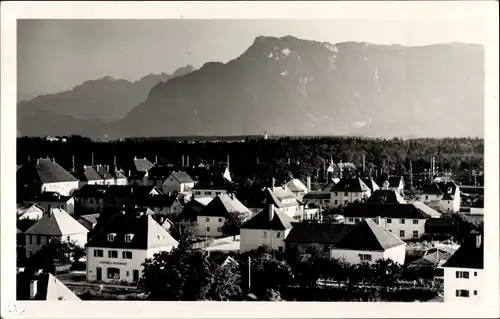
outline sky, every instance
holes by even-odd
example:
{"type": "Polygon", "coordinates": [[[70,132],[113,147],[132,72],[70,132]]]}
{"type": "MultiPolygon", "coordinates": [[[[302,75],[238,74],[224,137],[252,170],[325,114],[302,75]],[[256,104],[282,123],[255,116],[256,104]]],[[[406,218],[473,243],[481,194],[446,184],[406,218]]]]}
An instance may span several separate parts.
{"type": "Polygon", "coordinates": [[[173,73],[177,68],[190,64],[197,68],[210,61],[227,62],[242,54],[253,42],[256,37],[261,35],[279,37],[289,35],[304,39],[335,43],[347,41],[367,42],[377,44],[398,44],[412,46],[440,43],[461,42],[485,45],[486,41],[483,31],[476,23],[454,20],[425,21],[381,20],[212,20],[205,19],[137,20],[75,20],[38,19],[34,20],[18,20],[17,35],[18,101],[31,99],[42,94],[55,93],[71,89],[85,81],[108,76],[135,81],[150,73],[173,73]]]}

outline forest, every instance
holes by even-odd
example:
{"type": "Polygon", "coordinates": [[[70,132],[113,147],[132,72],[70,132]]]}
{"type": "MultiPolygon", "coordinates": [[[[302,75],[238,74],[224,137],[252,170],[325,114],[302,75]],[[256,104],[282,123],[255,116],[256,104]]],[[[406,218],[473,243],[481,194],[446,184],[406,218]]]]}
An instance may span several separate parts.
{"type": "Polygon", "coordinates": [[[239,140],[230,139],[220,140],[172,140],[172,138],[148,138],[126,139],[111,141],[96,141],[80,136],[72,136],[56,141],[35,137],[22,137],[17,139],[17,165],[41,158],[52,158],[67,169],[72,169],[73,163],[76,167],[93,164],[112,165],[116,162],[118,167],[128,166],[134,157],[147,158],[152,162],[181,166],[182,156],[189,157],[189,165],[208,164],[226,162],[229,156],[231,172],[237,182],[253,181],[274,176],[277,180],[284,179],[290,174],[297,178],[312,177],[314,181],[325,176],[324,170],[331,162],[353,162],[360,170],[365,159],[365,172],[407,175],[411,162],[414,175],[423,174],[430,166],[431,158],[435,156],[436,166],[441,170],[456,172],[462,169],[470,169],[483,170],[484,160],[484,139],[476,138],[457,138],[381,139],[350,137],[275,137],[267,139],[260,137],[243,137],[239,140]]]}

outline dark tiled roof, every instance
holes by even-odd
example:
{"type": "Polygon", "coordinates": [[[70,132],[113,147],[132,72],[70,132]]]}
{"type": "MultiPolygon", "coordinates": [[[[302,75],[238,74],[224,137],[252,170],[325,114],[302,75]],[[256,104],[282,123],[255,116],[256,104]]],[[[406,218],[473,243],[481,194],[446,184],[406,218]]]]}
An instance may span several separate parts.
{"type": "Polygon", "coordinates": [[[390,248],[402,245],[404,245],[403,241],[380,226],[370,219],[365,219],[358,224],[337,243],[333,248],[367,251],[384,251],[390,248]]]}
{"type": "Polygon", "coordinates": [[[407,203],[401,196],[399,193],[394,190],[377,190],[367,199],[367,203],[371,203],[400,204],[407,203]]]}
{"type": "Polygon", "coordinates": [[[147,249],[165,246],[176,245],[177,243],[164,228],[154,221],[150,215],[144,214],[138,214],[130,212],[119,214],[114,214],[104,225],[100,226],[98,230],[86,246],[93,247],[121,248],[126,249],[147,249]],[[133,234],[134,236],[130,242],[125,241],[125,234],[133,234]],[[115,239],[111,242],[108,241],[108,234],[116,234],[115,239]]]}
{"type": "Polygon", "coordinates": [[[155,180],[160,180],[164,181],[165,180],[169,177],[172,172],[172,168],[168,166],[160,165],[154,165],[148,172],[148,179],[155,180]]]}
{"type": "Polygon", "coordinates": [[[354,225],[326,223],[296,223],[285,240],[286,242],[303,243],[335,244],[339,242],[343,236],[344,236],[355,227],[354,225]]]}
{"type": "Polygon", "coordinates": [[[329,200],[330,198],[330,194],[331,193],[322,191],[320,192],[310,192],[304,195],[303,199],[306,201],[309,200],[321,199],[322,200],[329,200]]]}
{"type": "Polygon", "coordinates": [[[112,185],[108,187],[106,194],[107,197],[118,197],[143,196],[148,196],[154,189],[161,194],[162,193],[158,188],[154,186],[136,185],[112,185]]]}
{"type": "Polygon", "coordinates": [[[148,160],[144,158],[140,159],[141,158],[134,158],[134,167],[136,171],[141,172],[146,172],[154,166],[155,165],[148,160]]]}
{"type": "Polygon", "coordinates": [[[191,183],[195,182],[193,180],[186,172],[182,171],[177,171],[179,172],[173,172],[172,175],[179,183],[191,183]]]}
{"type": "Polygon", "coordinates": [[[468,237],[460,247],[448,260],[442,267],[462,268],[484,269],[484,235],[476,231],[472,231],[468,237]],[[480,239],[480,243],[477,245],[476,239],[477,235],[480,239]]]}
{"type": "Polygon", "coordinates": [[[454,197],[452,195],[448,194],[444,194],[442,198],[442,200],[454,200],[454,197]]]}
{"type": "Polygon", "coordinates": [[[181,218],[179,219],[190,220],[196,220],[196,217],[203,209],[206,206],[196,200],[191,200],[185,204],[183,209],[179,216],[181,218]]]}
{"type": "Polygon", "coordinates": [[[443,193],[439,186],[436,183],[432,182],[424,187],[422,192],[424,193],[422,194],[437,195],[443,195],[443,193]]]}
{"type": "Polygon", "coordinates": [[[405,183],[404,182],[403,177],[399,176],[392,176],[388,178],[389,186],[394,188],[399,187],[401,182],[405,183]]]}
{"type": "Polygon", "coordinates": [[[344,178],[338,182],[334,187],[332,187],[331,191],[346,192],[363,192],[368,191],[371,189],[359,178],[344,178]]]}
{"type": "Polygon", "coordinates": [[[428,219],[431,217],[421,209],[416,207],[414,204],[389,204],[367,203],[360,204],[356,204],[344,207],[343,212],[343,216],[347,217],[374,218],[378,216],[384,218],[393,218],[416,219],[428,219]]]}
{"type": "Polygon", "coordinates": [[[191,189],[196,190],[224,190],[231,191],[234,189],[235,185],[232,183],[228,181],[221,176],[219,177],[206,178],[200,181],[191,189]]]}
{"type": "Polygon", "coordinates": [[[98,185],[84,184],[80,189],[75,191],[74,196],[77,198],[82,198],[80,199],[89,198],[103,198],[108,188],[108,186],[104,185],[98,185]]]}
{"type": "Polygon", "coordinates": [[[61,166],[57,163],[53,162],[49,159],[39,159],[37,163],[31,163],[28,165],[23,165],[17,172],[17,179],[27,183],[31,181],[39,181],[42,183],[53,183],[75,181],[79,181],[77,179],[61,166]]]}
{"type": "Polygon", "coordinates": [[[111,179],[115,178],[114,177],[113,175],[108,169],[101,165],[97,165],[96,170],[99,175],[104,179],[106,180],[111,179]]]}
{"type": "Polygon", "coordinates": [[[259,229],[270,230],[268,229],[277,230],[284,230],[292,228],[292,223],[297,222],[292,218],[290,217],[274,206],[273,207],[274,213],[271,222],[269,219],[269,208],[267,207],[246,222],[240,227],[243,229],[259,229]]]}
{"type": "Polygon", "coordinates": [[[365,178],[361,180],[369,187],[371,191],[375,191],[379,189],[380,188],[378,184],[372,179],[374,178],[365,178]]]}
{"type": "Polygon", "coordinates": [[[208,216],[227,217],[231,213],[236,213],[247,217],[251,214],[247,207],[244,206],[235,196],[231,196],[226,194],[222,194],[217,196],[211,200],[209,204],[202,209],[198,214],[198,216],[208,216]]]}
{"type": "Polygon", "coordinates": [[[324,192],[328,192],[332,191],[332,188],[336,185],[335,181],[331,180],[320,190],[324,192]]]}

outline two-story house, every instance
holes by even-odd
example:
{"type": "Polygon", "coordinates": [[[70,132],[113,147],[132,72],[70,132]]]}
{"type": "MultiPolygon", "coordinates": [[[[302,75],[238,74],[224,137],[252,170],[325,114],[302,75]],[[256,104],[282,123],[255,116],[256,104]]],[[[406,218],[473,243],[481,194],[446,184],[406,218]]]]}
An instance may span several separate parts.
{"type": "Polygon", "coordinates": [[[335,244],[330,249],[330,258],[342,259],[352,264],[356,264],[362,262],[373,263],[380,259],[389,259],[404,266],[406,245],[400,238],[389,232],[377,223],[370,219],[365,219],[358,224],[335,244]]]}
{"type": "Polygon", "coordinates": [[[282,252],[285,250],[285,244],[284,240],[288,235],[293,227],[295,220],[272,204],[267,207],[240,226],[240,252],[244,252],[256,249],[261,246],[268,246],[275,250],[282,252]]]}
{"type": "Polygon", "coordinates": [[[417,202],[410,204],[400,204],[368,203],[352,205],[348,206],[343,209],[343,214],[346,224],[357,224],[365,219],[380,220],[380,225],[403,240],[407,239],[420,238],[425,232],[425,225],[427,221],[432,218],[439,218],[440,214],[423,203],[417,202]]]}
{"type": "Polygon", "coordinates": [[[461,211],[460,210],[461,199],[459,186],[452,182],[439,182],[441,183],[432,182],[424,187],[420,200],[427,204],[427,205],[444,213],[449,213],[461,211]]]}
{"type": "Polygon", "coordinates": [[[343,178],[336,185],[332,187],[330,192],[331,196],[330,205],[333,207],[346,206],[352,203],[363,202],[371,196],[371,191],[369,187],[359,178],[343,178]]]}
{"type": "Polygon", "coordinates": [[[196,235],[202,237],[219,237],[223,236],[223,227],[229,214],[235,213],[239,216],[240,220],[244,221],[251,216],[251,212],[232,194],[228,195],[227,194],[218,195],[197,214],[197,218],[196,235]]]}
{"type": "Polygon", "coordinates": [[[89,241],[87,245],[87,282],[119,282],[124,281],[130,283],[137,283],[142,276],[143,269],[142,265],[147,258],[152,258],[156,253],[165,252],[169,252],[178,245],[178,242],[161,226],[149,215],[144,214],[124,213],[118,213],[113,216],[101,227],[97,226],[98,230],[89,241]]]}
{"type": "MultiPolygon", "coordinates": [[[[75,169],[72,173],[75,177],[79,179],[80,183],[80,187],[87,184],[90,185],[103,185],[107,184],[106,182],[106,178],[101,175],[98,171],[98,166],[90,165],[83,165],[83,167],[79,169],[75,169]]],[[[108,184],[110,183],[108,177],[108,184]]]]}
{"type": "Polygon", "coordinates": [[[147,176],[147,185],[151,186],[155,186],[161,189],[164,182],[169,176],[172,172],[173,168],[171,165],[161,165],[155,164],[154,166],[149,169],[147,176]]]}
{"type": "Polygon", "coordinates": [[[51,240],[58,240],[62,242],[73,242],[82,247],[86,244],[88,230],[65,211],[56,207],[45,213],[44,217],[39,220],[25,232],[26,254],[26,258],[30,258],[32,256],[51,240]]]}
{"type": "Polygon", "coordinates": [[[135,185],[148,185],[148,172],[154,165],[152,162],[145,158],[140,158],[134,157],[131,165],[128,170],[128,183],[135,185]]]}
{"type": "Polygon", "coordinates": [[[75,201],[73,196],[67,196],[54,192],[44,192],[33,199],[25,202],[27,204],[35,204],[41,207],[46,211],[48,211],[53,208],[59,208],[65,211],[71,215],[73,215],[75,210],[75,201]]]}
{"type": "Polygon", "coordinates": [[[175,193],[190,193],[192,188],[195,186],[195,182],[187,173],[183,171],[173,172],[166,178],[162,184],[162,189],[165,194],[177,192],[175,193]]]}
{"type": "Polygon", "coordinates": [[[444,302],[450,302],[475,301],[479,301],[485,292],[482,288],[486,286],[484,274],[484,248],[483,235],[477,231],[472,231],[469,236],[455,253],[443,264],[444,274],[444,302]]]}
{"type": "Polygon", "coordinates": [[[308,219],[304,214],[304,203],[300,200],[291,192],[285,187],[273,187],[271,188],[266,188],[266,194],[265,207],[272,204],[278,208],[290,217],[297,221],[300,221],[304,219],[308,219]]]}

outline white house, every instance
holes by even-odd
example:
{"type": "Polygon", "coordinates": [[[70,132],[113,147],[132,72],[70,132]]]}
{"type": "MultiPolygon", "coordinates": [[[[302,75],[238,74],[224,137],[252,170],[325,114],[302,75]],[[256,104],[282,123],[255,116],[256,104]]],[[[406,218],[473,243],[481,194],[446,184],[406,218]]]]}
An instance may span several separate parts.
{"type": "Polygon", "coordinates": [[[240,227],[240,251],[241,253],[252,250],[264,245],[276,250],[281,251],[285,251],[285,244],[284,240],[288,235],[292,228],[292,224],[296,221],[285,213],[270,203],[269,206],[254,216],[240,227]]]}
{"type": "Polygon", "coordinates": [[[34,163],[30,163],[21,167],[17,172],[17,181],[18,189],[33,196],[36,196],[43,192],[56,192],[64,196],[68,196],[72,194],[73,191],[79,188],[79,181],[59,164],[50,159],[39,159],[34,163]]]}
{"type": "Polygon", "coordinates": [[[40,206],[35,204],[31,204],[25,203],[27,204],[17,204],[17,219],[33,219],[37,220],[42,218],[44,213],[44,209],[40,206]]]}
{"type": "Polygon", "coordinates": [[[236,213],[240,218],[243,221],[251,216],[251,212],[233,195],[222,194],[217,196],[197,214],[196,219],[197,223],[196,230],[196,235],[202,237],[219,237],[223,236],[223,227],[229,214],[236,213]]]}
{"type": "Polygon", "coordinates": [[[25,234],[26,250],[26,258],[29,258],[37,252],[37,251],[51,240],[58,240],[64,242],[74,242],[83,248],[86,243],[88,230],[66,212],[61,209],[54,208],[46,212],[47,213],[23,234],[25,234]]]}
{"type": "Polygon", "coordinates": [[[342,238],[341,240],[330,248],[330,258],[343,259],[351,264],[355,264],[363,262],[373,263],[380,259],[390,259],[399,264],[404,265],[405,257],[405,250],[406,244],[396,236],[386,230],[371,219],[367,219],[362,221],[342,238]]]}
{"type": "Polygon", "coordinates": [[[479,301],[484,290],[481,290],[487,285],[488,278],[485,278],[483,273],[484,265],[484,246],[482,234],[474,230],[460,247],[448,260],[443,266],[444,272],[444,301],[447,302],[479,301]]]}
{"type": "Polygon", "coordinates": [[[289,181],[285,184],[285,188],[296,196],[297,198],[302,199],[304,195],[306,195],[310,190],[311,184],[310,177],[308,177],[307,182],[307,186],[298,179],[293,179],[289,181]]]}
{"type": "Polygon", "coordinates": [[[305,220],[304,211],[304,203],[300,200],[291,192],[285,187],[274,187],[266,189],[266,197],[265,204],[267,205],[272,204],[278,208],[290,217],[297,221],[305,220]]]}
{"type": "Polygon", "coordinates": [[[163,251],[168,252],[177,247],[178,243],[170,234],[149,215],[143,214],[124,213],[120,214],[116,214],[88,241],[87,248],[87,281],[94,282],[94,281],[111,283],[124,281],[130,283],[137,283],[142,276],[143,269],[142,264],[148,258],[152,258],[155,254],[163,251]]]}
{"type": "Polygon", "coordinates": [[[359,178],[342,178],[337,184],[332,187],[330,192],[331,196],[330,205],[333,207],[346,206],[351,203],[360,202],[364,201],[371,196],[371,189],[359,178]]]}
{"type": "Polygon", "coordinates": [[[94,166],[83,165],[82,169],[76,169],[72,172],[75,177],[79,179],[81,188],[84,185],[108,185],[113,184],[113,180],[111,177],[109,172],[104,172],[105,168],[100,165],[94,166]],[[97,171],[100,170],[105,176],[102,175],[97,171]]]}
{"type": "Polygon", "coordinates": [[[173,172],[164,181],[162,185],[162,189],[165,194],[176,192],[179,193],[186,193],[191,192],[191,190],[195,185],[195,181],[185,172],[182,171],[178,172],[173,172]]]}
{"type": "Polygon", "coordinates": [[[429,206],[442,212],[456,212],[460,211],[461,198],[459,186],[452,182],[439,182],[441,183],[432,182],[424,188],[420,200],[429,206]]]}
{"type": "Polygon", "coordinates": [[[331,195],[329,192],[319,191],[311,191],[306,194],[302,199],[303,200],[305,204],[313,204],[318,207],[329,207],[330,205],[331,195]]]}
{"type": "Polygon", "coordinates": [[[229,167],[226,167],[223,173],[216,174],[214,177],[201,180],[192,188],[193,198],[205,197],[211,197],[213,198],[218,195],[234,193],[234,186],[229,169],[229,167]]]}
{"type": "Polygon", "coordinates": [[[356,224],[365,219],[380,220],[380,225],[389,232],[404,240],[408,239],[419,238],[425,233],[425,227],[426,221],[432,218],[439,218],[440,214],[431,208],[420,202],[410,204],[378,203],[369,203],[353,205],[348,206],[343,209],[343,213],[346,224],[356,224]]]}
{"type": "Polygon", "coordinates": [[[75,210],[75,201],[73,196],[65,196],[55,192],[44,192],[32,200],[27,201],[24,203],[31,204],[35,204],[41,207],[46,211],[48,211],[53,208],[59,208],[67,212],[68,214],[73,215],[75,210]]]}

